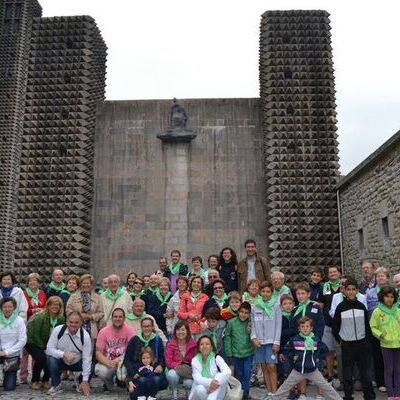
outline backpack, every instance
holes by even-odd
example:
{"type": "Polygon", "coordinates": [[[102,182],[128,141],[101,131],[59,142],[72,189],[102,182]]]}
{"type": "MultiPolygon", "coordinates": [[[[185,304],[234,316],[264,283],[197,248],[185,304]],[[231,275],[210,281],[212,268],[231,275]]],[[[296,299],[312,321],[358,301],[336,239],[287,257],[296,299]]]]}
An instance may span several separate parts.
{"type": "MultiPolygon", "coordinates": [[[[65,323],[60,330],[57,336],[57,338],[59,341],[64,334],[67,328],[67,326],[65,323]]],[[[80,327],[80,340],[83,348],[84,344],[84,331],[83,327],[80,327]]],[[[82,352],[82,350],[78,348],[75,343],[70,334],[68,334],[68,335],[74,346],[81,354],[82,352]]]]}

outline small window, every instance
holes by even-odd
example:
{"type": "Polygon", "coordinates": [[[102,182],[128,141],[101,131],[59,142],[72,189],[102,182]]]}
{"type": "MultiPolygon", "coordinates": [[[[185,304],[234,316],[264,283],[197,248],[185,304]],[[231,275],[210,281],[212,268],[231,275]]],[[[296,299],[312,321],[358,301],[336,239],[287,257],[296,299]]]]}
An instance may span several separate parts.
{"type": "Polygon", "coordinates": [[[363,250],[364,248],[364,233],[363,228],[362,228],[358,230],[359,247],[360,250],[363,250]]]}
{"type": "Polygon", "coordinates": [[[389,238],[389,228],[388,217],[384,217],[383,219],[382,217],[382,224],[383,236],[385,239],[389,238]]]}

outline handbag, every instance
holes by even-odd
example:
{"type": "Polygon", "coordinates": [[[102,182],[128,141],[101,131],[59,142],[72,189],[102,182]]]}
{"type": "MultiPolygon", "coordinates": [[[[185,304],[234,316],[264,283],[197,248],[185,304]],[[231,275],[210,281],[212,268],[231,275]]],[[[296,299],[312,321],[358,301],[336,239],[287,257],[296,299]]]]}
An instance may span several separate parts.
{"type": "Polygon", "coordinates": [[[241,400],[243,397],[243,392],[241,384],[239,380],[232,376],[229,379],[227,393],[226,392],[225,400],[241,400]]]}
{"type": "Polygon", "coordinates": [[[19,370],[20,366],[20,358],[19,356],[15,356],[17,357],[4,358],[3,367],[3,371],[6,372],[16,372],[19,370]]]}
{"type": "Polygon", "coordinates": [[[181,364],[176,367],[175,368],[176,373],[181,377],[184,379],[192,379],[192,369],[191,365],[184,363],[182,364],[181,364]]]}

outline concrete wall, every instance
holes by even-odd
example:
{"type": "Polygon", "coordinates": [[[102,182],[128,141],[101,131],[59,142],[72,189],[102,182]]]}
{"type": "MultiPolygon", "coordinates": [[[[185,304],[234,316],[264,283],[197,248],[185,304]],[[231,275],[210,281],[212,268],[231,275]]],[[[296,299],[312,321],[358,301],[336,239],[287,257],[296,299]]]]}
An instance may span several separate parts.
{"type": "MultiPolygon", "coordinates": [[[[166,206],[171,207],[170,202],[166,202],[167,161],[166,156],[168,151],[156,135],[169,127],[170,100],[142,101],[107,101],[98,109],[95,150],[95,199],[93,211],[92,252],[92,269],[97,278],[115,271],[125,274],[131,270],[141,273],[154,271],[157,267],[159,256],[169,253],[171,227],[165,225],[166,206]]],[[[243,241],[249,237],[256,238],[260,252],[265,254],[266,244],[266,231],[264,201],[263,143],[258,99],[192,99],[179,101],[189,117],[188,128],[197,131],[198,136],[190,143],[188,151],[188,179],[187,252],[183,260],[188,260],[194,255],[200,255],[205,259],[208,255],[220,251],[223,246],[232,246],[241,256],[243,252],[243,241]]]]}
{"type": "Polygon", "coordinates": [[[400,271],[400,139],[390,149],[373,163],[363,168],[361,172],[340,189],[340,204],[343,250],[343,263],[346,274],[353,274],[360,277],[359,263],[362,258],[370,258],[375,261],[379,266],[390,267],[392,274],[400,271]],[[384,237],[383,218],[387,218],[388,223],[389,237],[384,237]],[[360,235],[362,229],[364,242],[360,244],[360,235]]]}

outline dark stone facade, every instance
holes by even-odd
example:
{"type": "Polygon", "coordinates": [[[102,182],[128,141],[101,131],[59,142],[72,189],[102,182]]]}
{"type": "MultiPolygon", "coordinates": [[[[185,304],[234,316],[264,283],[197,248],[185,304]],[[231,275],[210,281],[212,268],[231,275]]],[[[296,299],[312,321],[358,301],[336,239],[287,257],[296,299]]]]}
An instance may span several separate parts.
{"type": "Polygon", "coordinates": [[[338,177],[338,156],[336,126],[335,96],[329,20],[328,13],[323,11],[268,11],[262,16],[260,48],[260,88],[264,134],[266,193],[268,241],[268,252],[272,265],[289,275],[292,280],[300,281],[306,278],[312,266],[323,266],[340,263],[338,219],[335,188],[338,177]]]}
{"type": "Polygon", "coordinates": [[[400,130],[345,177],[341,181],[338,186],[341,221],[341,226],[343,261],[343,267],[346,274],[353,275],[360,277],[360,272],[359,264],[362,259],[370,259],[377,265],[390,268],[392,274],[400,271],[400,130]]]}

